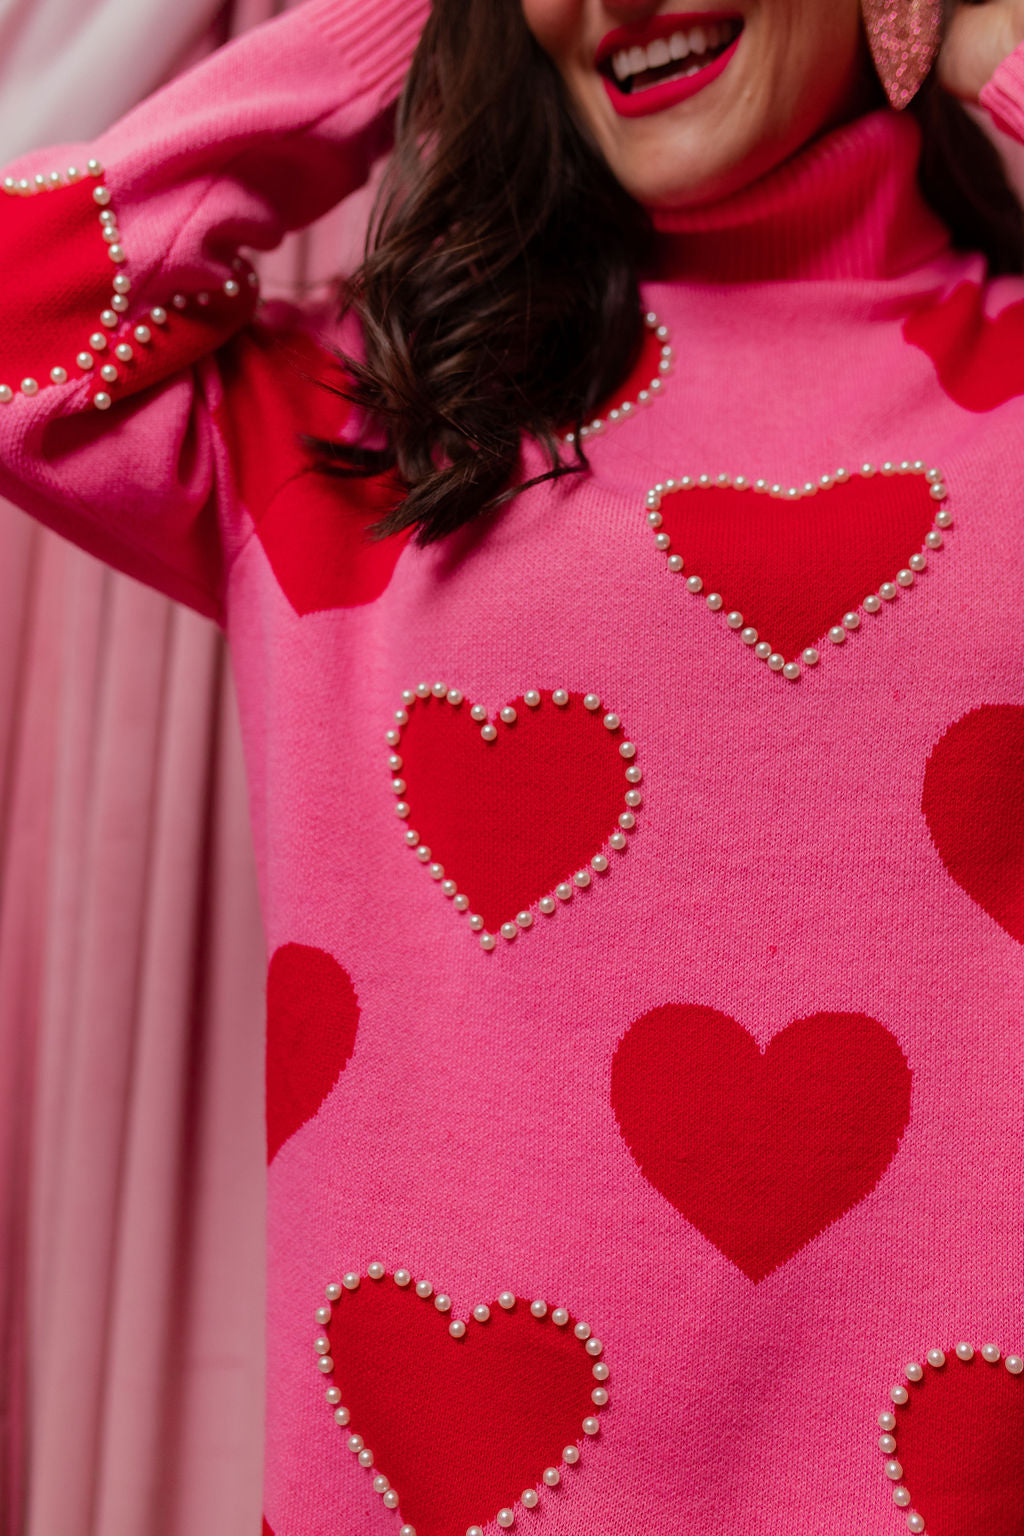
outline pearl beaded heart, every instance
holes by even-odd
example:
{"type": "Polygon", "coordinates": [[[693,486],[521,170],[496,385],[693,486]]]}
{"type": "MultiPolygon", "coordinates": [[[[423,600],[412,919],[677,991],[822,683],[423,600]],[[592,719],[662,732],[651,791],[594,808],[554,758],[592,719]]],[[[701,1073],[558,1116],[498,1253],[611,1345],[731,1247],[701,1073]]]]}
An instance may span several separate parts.
{"type": "Polygon", "coordinates": [[[620,717],[603,705],[599,695],[531,689],[492,716],[483,705],[468,703],[460,690],[424,682],[405,692],[386,737],[396,816],[404,825],[404,841],[488,952],[496,949],[499,936],[508,944],[603,879],[627,847],[642,801],[636,745],[625,738],[620,717]]]}
{"type": "MultiPolygon", "coordinates": [[[[602,434],[607,426],[630,420],[644,407],[660,396],[674,365],[674,353],[669,329],[654,311],[645,314],[645,325],[648,335],[658,347],[656,361],[649,358],[645,347],[634,373],[622,391],[618,404],[606,410],[580,429],[579,435],[582,440],[602,434]]],[[[570,431],[564,435],[563,441],[569,446],[576,445],[577,433],[570,431]]]]}
{"type": "Polygon", "coordinates": [[[455,1317],[452,1297],[400,1267],[389,1275],[383,1262],[373,1261],[364,1274],[354,1269],[326,1287],[326,1303],[314,1310],[316,1370],[327,1379],[326,1404],[350,1454],[366,1472],[386,1508],[399,1512],[400,1536],[455,1536],[463,1529],[480,1536],[490,1519],[506,1530],[516,1523],[516,1506],[533,1511],[581,1461],[581,1443],[599,1436],[600,1414],[609,1403],[609,1369],[590,1326],[544,1300],[524,1301],[509,1289],[455,1317]]]}
{"type": "Polygon", "coordinates": [[[890,1388],[890,1403],[879,1415],[877,1445],[894,1505],[905,1515],[907,1527],[914,1536],[969,1536],[1018,1530],[1024,1469],[1024,1356],[1014,1353],[1004,1355],[995,1342],[977,1346],[962,1341],[951,1349],[934,1347],[905,1367],[902,1380],[890,1388]]]}
{"type": "Polygon", "coordinates": [[[837,649],[861,628],[864,616],[876,615],[914,585],[932,553],[941,549],[952,518],[945,504],[948,492],[940,472],[919,460],[864,465],[856,473],[842,467],[800,486],[788,486],[739,475],[701,473],[658,482],[646,495],[646,518],[671,574],[682,576],[688,591],[706,604],[770,670],[793,683],[819,662],[821,639],[837,649]],[[810,517],[790,508],[822,493],[841,498],[810,517]],[[920,542],[897,571],[900,540],[920,542]],[[856,529],[845,524],[854,510],[860,519],[856,529]],[[785,505],[773,515],[771,501],[785,505]]]}
{"type": "MultiPolygon", "coordinates": [[[[7,197],[33,199],[62,191],[88,198],[88,208],[75,204],[73,197],[59,231],[76,251],[85,235],[81,221],[96,214],[96,256],[105,256],[118,270],[112,280],[112,292],[95,317],[92,330],[83,316],[81,334],[65,343],[65,354],[42,368],[30,362],[33,371],[18,381],[0,383],[0,405],[10,405],[17,395],[34,398],[45,385],[59,386],[84,377],[96,378],[99,386],[91,402],[100,411],[109,410],[114,401],[113,388],[123,381],[126,366],[131,374],[133,363],[152,346],[158,333],[168,326],[172,312],[196,306],[203,311],[214,302],[212,293],[204,291],[193,296],[174,294],[167,309],[157,305],[136,315],[130,324],[125,321],[132,281],[125,269],[129,258],[118,227],[112,193],[102,180],[104,167],[92,158],[83,170],[76,166],[28,178],[5,177],[2,186],[7,197]]],[[[232,274],[219,285],[222,297],[233,301],[258,285],[256,275],[241,258],[235,259],[232,274]]],[[[32,335],[8,338],[7,356],[24,363],[40,343],[32,335]]],[[[58,234],[43,213],[43,228],[32,231],[36,240],[50,245],[58,234]]],[[[87,245],[82,248],[83,278],[92,281],[87,245]]],[[[66,326],[71,324],[71,311],[60,317],[66,326]]]]}

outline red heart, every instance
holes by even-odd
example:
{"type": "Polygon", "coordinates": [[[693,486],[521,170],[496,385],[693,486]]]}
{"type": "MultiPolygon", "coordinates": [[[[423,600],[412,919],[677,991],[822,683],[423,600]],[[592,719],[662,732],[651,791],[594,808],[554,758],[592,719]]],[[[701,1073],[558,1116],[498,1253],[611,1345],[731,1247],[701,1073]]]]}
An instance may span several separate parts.
{"type": "Polygon", "coordinates": [[[253,520],[264,551],[285,596],[299,615],[369,604],[386,591],[409,534],[376,541],[368,531],[402,496],[392,477],[344,480],[324,475],[314,467],[314,456],[301,440],[303,434],[330,440],[337,438],[352,411],[335,391],[345,387],[345,375],[337,357],[292,323],[286,305],[268,310],[275,324],[254,326],[223,351],[221,366],[224,395],[216,416],[230,455],[239,496],[253,520]]]}
{"type": "MultiPolygon", "coordinates": [[[[401,1289],[389,1276],[377,1281],[363,1280],[357,1291],[342,1291],[327,1330],[334,1364],[332,1380],[349,1415],[343,1436],[357,1434],[373,1453],[373,1467],[397,1489],[402,1520],[414,1526],[418,1536],[464,1536],[468,1526],[490,1522],[500,1509],[514,1507],[524,1490],[540,1485],[544,1469],[561,1465],[563,1447],[576,1444],[584,1419],[593,1416],[594,1362],[570,1324],[558,1328],[549,1315],[538,1321],[521,1299],[511,1311],[494,1304],[488,1322],[467,1321],[465,1336],[456,1340],[449,1334],[449,1318],[409,1285],[401,1289]]],[[[367,1476],[353,1465],[346,1476],[367,1476]]]]}
{"type": "Polygon", "coordinates": [[[1024,1531],[1024,1376],[1010,1374],[1002,1360],[989,1364],[978,1351],[965,1363],[950,1348],[940,1369],[925,1366],[922,1380],[908,1383],[908,1402],[896,1408],[895,1451],[890,1453],[903,1468],[901,1482],[910,1492],[913,1509],[924,1519],[927,1536],[1021,1536],[1024,1531]]]}
{"type": "Polygon", "coordinates": [[[354,1049],[360,1011],[357,997],[347,973],[331,956],[318,948],[288,943],[275,951],[270,963],[267,983],[266,1104],[268,1164],[287,1140],[316,1113],[347,1064],[354,1049]]]}
{"type": "Polygon", "coordinates": [[[947,870],[960,887],[1017,941],[1024,944],[1024,708],[1008,705],[979,706],[949,727],[932,750],[925,772],[922,806],[933,841],[947,870]]]}
{"type": "Polygon", "coordinates": [[[896,1152],[910,1113],[911,1072],[897,1041],[879,1022],[859,1014],[819,1014],[795,1021],[775,1035],[764,1052],[735,1020],[708,1007],[668,1005],[654,1009],[631,1025],[617,1047],[612,1068],[611,1101],[624,1139],[645,1178],[756,1284],[868,1195],[875,1187],[896,1152]]]}
{"type": "Polygon", "coordinates": [[[959,284],[946,298],[908,318],[902,327],[905,340],[924,351],[934,364],[942,388],[961,408],[978,413],[989,411],[1024,392],[1024,300],[1009,304],[993,319],[984,312],[984,292],[978,283],[966,282],[959,284]]]}
{"type": "Polygon", "coordinates": [[[513,725],[496,720],[497,739],[486,741],[467,701],[455,708],[443,698],[418,699],[411,708],[398,745],[410,823],[489,929],[495,929],[572,877],[617,830],[617,818],[626,812],[626,760],[620,755],[621,729],[607,729],[602,711],[585,708],[582,695],[570,694],[564,707],[554,703],[552,692],[543,692],[536,708],[517,698],[513,725]]]}
{"type": "Polygon", "coordinates": [[[744,622],[788,660],[797,659],[804,648],[815,646],[847,613],[855,610],[920,552],[938,509],[923,474],[856,475],[814,495],[790,499],[710,484],[661,496],[659,531],[671,539],[671,554],[683,557],[683,575],[701,577],[704,594],[721,594],[724,610],[742,613],[744,622]]]}

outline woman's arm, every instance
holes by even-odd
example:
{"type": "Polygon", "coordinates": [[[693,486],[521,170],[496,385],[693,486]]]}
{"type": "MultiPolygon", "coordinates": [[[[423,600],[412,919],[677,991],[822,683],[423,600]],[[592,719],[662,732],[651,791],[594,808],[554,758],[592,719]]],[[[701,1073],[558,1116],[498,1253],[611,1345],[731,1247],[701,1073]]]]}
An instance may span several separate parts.
{"type": "Polygon", "coordinates": [[[233,478],[215,418],[220,401],[215,370],[200,364],[250,322],[257,306],[255,275],[239,248],[271,249],[287,232],[312,222],[359,185],[389,137],[391,110],[428,9],[428,0],[312,0],[248,34],[141,104],[93,144],[64,146],[28,155],[3,171],[0,234],[4,252],[0,310],[0,493],[105,560],[212,616],[220,615],[224,526],[230,523],[233,478]]]}

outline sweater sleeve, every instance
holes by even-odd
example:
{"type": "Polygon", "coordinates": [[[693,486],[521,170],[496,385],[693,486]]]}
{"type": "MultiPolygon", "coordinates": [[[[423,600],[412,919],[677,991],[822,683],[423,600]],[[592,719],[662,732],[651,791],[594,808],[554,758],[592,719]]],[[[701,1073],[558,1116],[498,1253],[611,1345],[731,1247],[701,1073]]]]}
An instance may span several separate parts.
{"type": "Polygon", "coordinates": [[[362,183],[390,136],[391,111],[429,7],[429,0],[307,0],[306,4],[248,33],[143,102],[94,143],[33,152],[5,169],[0,200],[5,269],[0,298],[0,494],[113,566],[220,620],[225,566],[231,559],[237,476],[226,448],[220,360],[236,360],[259,307],[257,276],[243,250],[269,251],[290,231],[313,222],[362,183]]]}

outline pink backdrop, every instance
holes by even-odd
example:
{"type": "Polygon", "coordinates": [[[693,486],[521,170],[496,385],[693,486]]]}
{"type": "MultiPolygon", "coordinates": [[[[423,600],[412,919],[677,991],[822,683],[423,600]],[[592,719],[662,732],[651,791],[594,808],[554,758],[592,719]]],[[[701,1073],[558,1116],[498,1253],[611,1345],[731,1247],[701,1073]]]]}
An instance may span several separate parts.
{"type": "MultiPolygon", "coordinates": [[[[263,1016],[265,967],[234,698],[222,640],[214,626],[99,565],[0,502],[0,1530],[35,1536],[258,1536],[261,1508],[264,1270],[263,1016]]],[[[271,0],[0,0],[0,160],[47,141],[91,137],[165,78],[231,35],[282,8],[271,0]]],[[[298,240],[264,264],[264,289],[293,293],[295,279],[339,265],[342,233],[349,252],[362,222],[358,208],[298,240]]]]}

